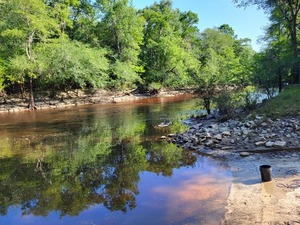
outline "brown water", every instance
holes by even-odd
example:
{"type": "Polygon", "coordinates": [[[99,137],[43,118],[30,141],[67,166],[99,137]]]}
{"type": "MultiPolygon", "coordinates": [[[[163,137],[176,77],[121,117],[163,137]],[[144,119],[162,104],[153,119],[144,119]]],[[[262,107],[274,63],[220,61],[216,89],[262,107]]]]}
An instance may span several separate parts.
{"type": "Polygon", "coordinates": [[[78,107],[61,110],[53,110],[0,115],[0,224],[13,225],[18,224],[69,224],[76,225],[87,224],[91,225],[144,224],[171,225],[192,224],[219,224],[225,212],[226,201],[232,176],[222,162],[213,160],[182,149],[171,143],[159,139],[160,136],[183,131],[187,129],[180,120],[197,109],[196,100],[182,98],[162,98],[151,101],[126,104],[105,105],[78,107]],[[156,128],[164,119],[170,119],[173,124],[166,128],[156,128]]]}

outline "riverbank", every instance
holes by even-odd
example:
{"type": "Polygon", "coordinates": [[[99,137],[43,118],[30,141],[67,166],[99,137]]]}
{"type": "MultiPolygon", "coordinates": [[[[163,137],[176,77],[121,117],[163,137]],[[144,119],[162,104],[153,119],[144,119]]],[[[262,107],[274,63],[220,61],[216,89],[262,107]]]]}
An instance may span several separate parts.
{"type": "Polygon", "coordinates": [[[227,212],[224,220],[222,224],[227,225],[238,224],[300,224],[300,166],[299,162],[300,156],[300,116],[293,117],[289,116],[278,119],[272,119],[257,115],[255,119],[242,121],[236,120],[231,120],[224,122],[220,122],[216,119],[210,117],[206,118],[189,120],[190,125],[190,129],[184,133],[175,135],[171,140],[187,150],[195,151],[199,153],[219,158],[227,161],[232,171],[233,179],[228,200],[227,212]],[[270,182],[261,182],[259,166],[264,164],[271,165],[273,180],[270,182]]]}
{"type": "MultiPolygon", "coordinates": [[[[156,94],[145,93],[127,92],[113,92],[104,90],[90,91],[75,90],[73,91],[57,93],[55,97],[50,98],[48,93],[44,93],[36,94],[35,99],[35,104],[36,110],[53,109],[72,107],[81,105],[104,104],[112,104],[130,102],[139,101],[151,98],[167,97],[171,97],[185,95],[193,95],[193,90],[166,91],[162,91],[156,94]]],[[[28,98],[22,98],[16,95],[12,95],[8,96],[0,96],[0,113],[11,112],[16,112],[29,111],[28,106],[28,98]]]]}
{"type": "Polygon", "coordinates": [[[292,225],[300,224],[300,132],[299,87],[294,87],[287,90],[275,98],[267,102],[259,109],[255,111],[245,119],[232,119],[225,122],[221,122],[212,117],[199,119],[189,119],[190,129],[184,133],[175,135],[171,140],[187,150],[195,151],[199,153],[219,158],[227,161],[232,172],[233,180],[228,198],[227,211],[222,222],[223,225],[257,224],[292,225]],[[262,182],[259,167],[264,164],[272,166],[272,181],[268,182],[262,182]]]}

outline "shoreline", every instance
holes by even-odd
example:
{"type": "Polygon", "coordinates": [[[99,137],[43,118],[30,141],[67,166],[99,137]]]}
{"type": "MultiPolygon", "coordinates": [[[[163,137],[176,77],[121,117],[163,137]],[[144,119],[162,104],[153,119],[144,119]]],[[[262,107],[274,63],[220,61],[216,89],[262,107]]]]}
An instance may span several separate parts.
{"type": "MultiPolygon", "coordinates": [[[[225,125],[214,120],[200,121],[193,121],[190,125],[189,135],[184,137],[187,141],[181,145],[184,149],[198,152],[207,156],[215,157],[227,160],[232,176],[232,182],[227,200],[227,206],[222,225],[259,224],[274,224],[278,225],[291,224],[300,224],[300,143],[290,146],[290,140],[282,140],[283,137],[276,136],[278,140],[286,142],[285,147],[275,146],[276,140],[252,140],[253,136],[257,138],[261,132],[270,137],[277,132],[273,128],[287,129],[293,128],[296,133],[300,135],[300,115],[294,118],[283,118],[277,121],[265,120],[258,118],[238,123],[234,122],[225,125]],[[263,164],[268,164],[272,166],[272,181],[268,182],[261,182],[259,166],[263,164]],[[231,147],[238,142],[231,143],[230,138],[240,138],[240,144],[235,148],[231,147]],[[201,127],[206,127],[210,129],[203,132],[198,132],[201,127]],[[268,141],[273,142],[273,146],[269,147],[265,146],[268,141]],[[196,132],[200,134],[199,138],[195,139],[196,132]],[[206,136],[207,133],[211,133],[216,132],[215,134],[206,136]],[[293,127],[290,123],[298,125],[293,127]],[[283,122],[285,127],[280,127],[283,122]],[[207,142],[213,139],[213,143],[207,142]],[[259,130],[260,126],[265,129],[259,130]],[[272,129],[266,133],[265,130],[272,129]],[[245,127],[242,129],[237,129],[240,127],[245,127]],[[204,138],[205,142],[200,141],[204,138]]],[[[82,92],[62,93],[54,99],[41,96],[37,96],[36,101],[37,110],[60,109],[86,105],[116,104],[153,101],[153,99],[164,97],[168,98],[186,96],[196,96],[190,91],[168,91],[162,92],[156,95],[129,93],[118,93],[106,92],[102,90],[94,93],[87,94],[82,92]]],[[[7,104],[0,104],[0,113],[8,113],[31,112],[27,107],[28,103],[23,99],[10,96],[7,99],[7,104]]],[[[291,139],[300,141],[300,136],[290,137],[291,139]]],[[[288,130],[282,135],[290,134],[288,130]]]]}
{"type": "MultiPolygon", "coordinates": [[[[99,90],[92,93],[86,93],[82,91],[64,92],[59,93],[55,98],[51,98],[44,95],[38,95],[35,99],[35,104],[36,110],[58,109],[69,108],[78,106],[91,105],[130,103],[135,102],[141,102],[145,101],[149,99],[162,98],[169,98],[183,96],[188,96],[193,97],[195,95],[192,90],[166,91],[161,91],[160,93],[152,95],[147,93],[142,94],[138,93],[126,92],[111,92],[103,90],[99,90]]],[[[20,98],[17,96],[8,96],[5,100],[0,98],[1,103],[0,104],[0,113],[8,113],[12,112],[15,113],[19,112],[34,111],[28,109],[28,100],[25,98],[20,98]]]]}
{"type": "Polygon", "coordinates": [[[266,225],[268,224],[281,225],[288,224],[292,225],[300,224],[300,150],[299,146],[300,136],[300,116],[283,118],[274,120],[257,116],[255,119],[243,121],[231,120],[224,122],[219,122],[214,119],[209,119],[195,120],[191,121],[189,130],[182,134],[177,134],[171,141],[181,146],[187,151],[191,150],[207,156],[218,158],[227,162],[232,174],[232,182],[227,200],[226,212],[221,225],[260,224],[266,225]],[[266,164],[272,166],[272,181],[268,182],[262,182],[259,167],[266,164]]]}

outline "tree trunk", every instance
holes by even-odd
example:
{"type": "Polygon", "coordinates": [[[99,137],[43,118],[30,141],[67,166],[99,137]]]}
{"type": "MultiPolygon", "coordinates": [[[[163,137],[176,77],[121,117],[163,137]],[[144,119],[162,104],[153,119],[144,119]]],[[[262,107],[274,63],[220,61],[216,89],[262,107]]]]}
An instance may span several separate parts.
{"type": "Polygon", "coordinates": [[[33,88],[33,83],[32,85],[33,81],[32,83],[33,78],[31,77],[30,76],[30,80],[29,95],[29,103],[28,108],[31,110],[35,110],[36,108],[34,99],[33,88]]]}
{"type": "MultiPolygon", "coordinates": [[[[297,35],[296,31],[293,31],[291,37],[291,43],[293,54],[293,62],[291,70],[291,73],[294,85],[295,84],[299,84],[300,79],[299,76],[299,57],[298,46],[297,35]]],[[[295,29],[297,29],[296,27],[295,29]]]]}
{"type": "Polygon", "coordinates": [[[210,105],[211,101],[209,97],[206,97],[202,100],[204,100],[204,106],[207,111],[208,116],[210,113],[211,115],[211,110],[210,105]]]}
{"type": "Polygon", "coordinates": [[[295,84],[299,84],[300,79],[299,66],[299,57],[297,31],[298,27],[298,23],[299,5],[297,4],[294,9],[293,6],[292,2],[289,1],[288,3],[290,7],[291,14],[290,25],[289,24],[290,36],[291,46],[293,54],[293,62],[291,70],[291,73],[294,85],[295,84]]]}
{"type": "Polygon", "coordinates": [[[278,73],[278,82],[279,94],[281,92],[283,87],[282,80],[282,74],[281,69],[279,66],[278,73]]]}

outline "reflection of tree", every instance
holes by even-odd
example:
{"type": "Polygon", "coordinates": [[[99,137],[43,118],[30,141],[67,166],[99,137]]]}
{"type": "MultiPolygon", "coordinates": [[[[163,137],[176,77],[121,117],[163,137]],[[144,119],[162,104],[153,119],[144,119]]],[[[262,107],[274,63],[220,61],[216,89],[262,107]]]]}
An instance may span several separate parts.
{"type": "MultiPolygon", "coordinates": [[[[23,214],[30,214],[46,216],[52,211],[60,212],[60,216],[71,215],[77,215],[83,210],[94,204],[102,204],[108,209],[112,211],[120,210],[126,212],[136,207],[136,197],[139,193],[138,185],[140,180],[140,172],[145,170],[171,177],[174,168],[193,164],[195,160],[189,153],[178,148],[174,145],[166,142],[151,143],[142,139],[146,129],[145,117],[134,117],[134,111],[124,114],[120,114],[121,118],[109,116],[98,120],[96,116],[89,116],[80,122],[81,127],[77,124],[64,132],[47,136],[35,136],[34,141],[13,141],[5,143],[5,156],[1,156],[0,161],[1,168],[0,173],[0,214],[5,215],[10,206],[21,206],[23,214]],[[26,151],[26,156],[20,155],[21,151],[26,151]],[[16,150],[17,155],[13,153],[12,149],[16,150]]],[[[174,122],[174,126],[180,126],[174,122]]]]}
{"type": "Polygon", "coordinates": [[[112,156],[109,161],[107,165],[110,172],[106,174],[108,176],[108,180],[110,181],[106,187],[105,198],[104,205],[109,209],[113,211],[118,210],[127,211],[127,208],[132,209],[136,207],[135,197],[139,194],[138,187],[138,183],[140,179],[139,172],[145,169],[146,163],[145,151],[142,146],[136,143],[122,143],[121,145],[114,148],[112,156]]]}
{"type": "Polygon", "coordinates": [[[147,170],[155,173],[160,174],[160,173],[165,176],[172,176],[173,174],[173,169],[175,168],[179,168],[182,166],[192,165],[195,163],[196,159],[190,152],[186,151],[182,151],[182,149],[177,147],[176,145],[164,142],[160,143],[148,143],[148,147],[149,151],[147,151],[148,164],[149,164],[147,170]]]}

